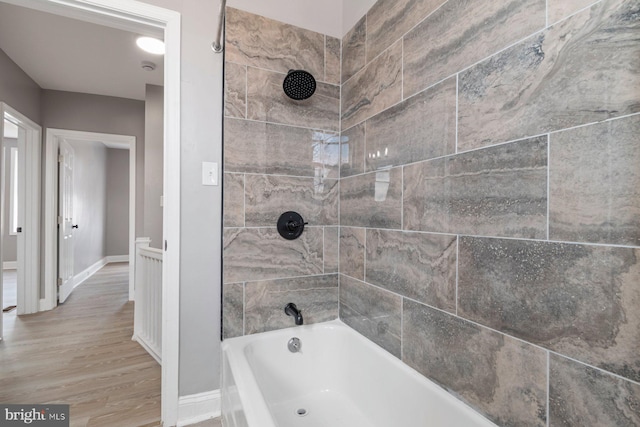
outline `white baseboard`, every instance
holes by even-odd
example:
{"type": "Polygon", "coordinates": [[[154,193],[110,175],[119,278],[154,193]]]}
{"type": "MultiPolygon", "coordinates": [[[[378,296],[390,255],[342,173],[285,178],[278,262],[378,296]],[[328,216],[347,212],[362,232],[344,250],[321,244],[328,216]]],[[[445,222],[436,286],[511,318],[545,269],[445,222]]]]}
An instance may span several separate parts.
{"type": "Polygon", "coordinates": [[[4,261],[2,264],[3,271],[4,270],[12,270],[17,269],[17,261],[4,261]]]}
{"type": "Polygon", "coordinates": [[[108,256],[106,257],[107,263],[115,263],[128,262],[129,260],[129,255],[119,255],[115,256],[108,256]]]}
{"type": "Polygon", "coordinates": [[[221,394],[220,390],[212,390],[214,391],[179,397],[178,410],[178,416],[177,427],[182,427],[198,423],[210,419],[221,416],[221,394]]]}
{"type": "Polygon", "coordinates": [[[101,259],[81,272],[75,275],[73,279],[74,283],[73,287],[74,289],[83,283],[89,278],[93,275],[99,270],[107,264],[107,257],[101,259]]]}

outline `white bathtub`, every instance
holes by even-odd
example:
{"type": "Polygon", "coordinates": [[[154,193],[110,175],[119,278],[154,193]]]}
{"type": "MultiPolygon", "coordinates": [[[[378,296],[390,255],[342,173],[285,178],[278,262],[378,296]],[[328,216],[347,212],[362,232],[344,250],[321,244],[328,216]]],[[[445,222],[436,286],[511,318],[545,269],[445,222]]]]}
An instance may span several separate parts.
{"type": "Polygon", "coordinates": [[[222,418],[224,427],[422,427],[433,426],[486,427],[495,425],[435,384],[402,363],[396,358],[354,331],[339,320],[304,326],[225,340],[223,346],[222,418]],[[291,353],[286,346],[291,337],[299,337],[303,345],[300,353],[291,353]]]}

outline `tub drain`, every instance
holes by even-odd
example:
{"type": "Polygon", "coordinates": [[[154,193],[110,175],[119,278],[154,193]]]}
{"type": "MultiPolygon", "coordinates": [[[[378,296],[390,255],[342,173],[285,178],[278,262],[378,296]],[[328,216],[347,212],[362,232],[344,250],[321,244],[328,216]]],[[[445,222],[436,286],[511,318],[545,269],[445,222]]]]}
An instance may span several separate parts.
{"type": "Polygon", "coordinates": [[[308,412],[307,410],[303,408],[300,408],[295,411],[296,415],[300,416],[301,417],[305,416],[309,413],[308,412]]]}

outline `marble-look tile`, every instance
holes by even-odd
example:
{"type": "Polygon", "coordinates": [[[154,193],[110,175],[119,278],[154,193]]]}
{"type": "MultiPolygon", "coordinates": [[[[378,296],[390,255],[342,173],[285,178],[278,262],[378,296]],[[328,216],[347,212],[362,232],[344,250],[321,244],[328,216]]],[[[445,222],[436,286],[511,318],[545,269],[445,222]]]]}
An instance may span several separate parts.
{"type": "Polygon", "coordinates": [[[509,45],[545,27],[546,0],[450,0],[407,34],[403,40],[403,74],[404,96],[407,97],[463,69],[509,45]]]}
{"type": "Polygon", "coordinates": [[[247,119],[311,128],[338,131],[339,127],[340,95],[340,86],[317,82],[316,92],[308,100],[298,101],[290,99],[284,92],[282,85],[286,75],[279,73],[248,67],[247,72],[247,119]]]}
{"type": "Polygon", "coordinates": [[[239,172],[334,178],[339,178],[339,152],[338,135],[332,133],[294,127],[227,118],[224,122],[224,167],[226,172],[239,172]]]}
{"type": "Polygon", "coordinates": [[[398,358],[401,358],[401,320],[402,298],[399,296],[351,278],[340,275],[340,318],[345,323],[398,358]]]}
{"type": "Polygon", "coordinates": [[[226,13],[225,38],[225,57],[227,61],[285,73],[292,69],[302,69],[311,73],[320,81],[324,75],[324,35],[308,30],[233,8],[227,6],[226,13]]]}
{"type": "Polygon", "coordinates": [[[245,325],[247,335],[295,326],[294,319],[284,314],[284,308],[287,303],[293,302],[302,313],[304,324],[310,324],[332,320],[338,318],[338,274],[313,276],[290,279],[272,280],[246,283],[246,302],[245,325]]]}
{"type": "Polygon", "coordinates": [[[456,125],[456,81],[454,77],[374,116],[366,122],[366,171],[378,170],[390,166],[397,166],[455,153],[456,125]]]}
{"type": "Polygon", "coordinates": [[[378,0],[367,13],[367,33],[366,46],[367,62],[370,61],[399,39],[412,28],[447,0],[378,0]]]}
{"type": "Polygon", "coordinates": [[[562,426],[602,426],[635,427],[640,426],[640,385],[625,380],[554,354],[550,354],[549,419],[551,427],[562,426]]]}
{"type": "Polygon", "coordinates": [[[331,179],[261,175],[247,175],[245,179],[245,219],[247,227],[264,226],[275,226],[281,214],[287,211],[297,211],[310,226],[332,225],[338,225],[338,217],[339,188],[338,180],[331,179]]]}
{"type": "Polygon", "coordinates": [[[246,107],[247,85],[246,66],[228,62],[225,62],[224,101],[224,115],[227,117],[246,118],[246,107]]]}
{"type": "Polygon", "coordinates": [[[402,43],[399,41],[381,55],[371,62],[363,69],[343,85],[341,98],[342,106],[342,128],[347,129],[399,102],[402,98],[402,43]]]}
{"type": "Polygon", "coordinates": [[[366,281],[401,295],[446,311],[456,313],[456,262],[457,240],[456,236],[382,230],[369,230],[366,235],[366,281]]]}
{"type": "Polygon", "coordinates": [[[597,2],[596,0],[547,0],[548,6],[548,22],[551,24],[563,19],[576,12],[597,2]]]}
{"type": "Polygon", "coordinates": [[[223,338],[226,339],[244,335],[244,283],[230,283],[223,285],[223,299],[222,303],[223,321],[223,338]]]}
{"type": "Polygon", "coordinates": [[[330,36],[326,36],[325,41],[325,68],[324,81],[331,84],[337,85],[341,85],[341,40],[330,36]]]}
{"type": "Polygon", "coordinates": [[[241,227],[245,226],[244,209],[244,175],[240,174],[224,173],[223,190],[224,194],[223,207],[223,223],[225,227],[241,227]]]}
{"type": "Polygon", "coordinates": [[[322,274],[323,268],[323,231],[321,227],[306,227],[304,232],[298,239],[291,241],[280,237],[275,226],[270,228],[230,229],[224,229],[223,258],[223,283],[231,283],[254,280],[261,280],[299,276],[322,274]]]}
{"type": "Polygon", "coordinates": [[[536,238],[546,238],[547,220],[547,137],[545,136],[484,149],[411,165],[404,167],[404,228],[410,230],[493,236],[536,238]]]}
{"type": "Polygon", "coordinates": [[[461,237],[459,242],[458,315],[530,342],[636,381],[640,380],[640,315],[637,304],[640,299],[640,249],[500,239],[461,237]]]}
{"type": "Polygon", "coordinates": [[[344,83],[365,66],[366,62],[366,16],[363,16],[343,38],[342,65],[341,82],[344,83]]]}
{"type": "Polygon", "coordinates": [[[638,96],[640,86],[640,43],[629,43],[640,31],[636,0],[605,0],[474,66],[459,75],[459,107],[458,150],[465,150],[599,121],[640,111],[638,96]]]}
{"type": "Polygon", "coordinates": [[[341,133],[341,166],[340,171],[341,177],[345,177],[364,173],[365,169],[365,134],[366,122],[364,122],[341,133]]]}
{"type": "Polygon", "coordinates": [[[365,246],[365,240],[366,236],[364,228],[340,227],[340,273],[347,275],[360,280],[364,280],[365,246]]]}
{"type": "Polygon", "coordinates": [[[339,270],[339,247],[340,243],[339,232],[339,227],[324,227],[324,274],[333,273],[337,273],[339,270]]]}
{"type": "Polygon", "coordinates": [[[340,217],[341,225],[350,226],[386,228],[400,228],[402,220],[402,168],[397,168],[390,169],[342,179],[340,183],[340,217]]]}
{"type": "Polygon", "coordinates": [[[547,355],[543,350],[421,304],[405,299],[403,309],[403,361],[476,409],[500,426],[546,426],[547,384],[547,355]]]}
{"type": "Polygon", "coordinates": [[[640,161],[640,145],[638,141],[640,133],[640,115],[630,117],[564,131],[550,136],[550,239],[556,240],[640,246],[640,161]]]}

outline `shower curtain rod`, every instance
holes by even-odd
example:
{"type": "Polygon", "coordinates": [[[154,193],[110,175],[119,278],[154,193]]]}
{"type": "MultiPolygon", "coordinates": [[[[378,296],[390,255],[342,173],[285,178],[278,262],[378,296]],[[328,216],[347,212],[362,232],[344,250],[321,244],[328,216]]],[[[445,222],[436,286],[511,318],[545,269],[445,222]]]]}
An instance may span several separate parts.
{"type": "Polygon", "coordinates": [[[215,41],[211,45],[212,50],[216,53],[221,53],[223,50],[222,38],[225,12],[226,0],[221,0],[219,13],[218,26],[217,36],[215,41]]]}

